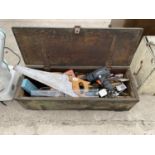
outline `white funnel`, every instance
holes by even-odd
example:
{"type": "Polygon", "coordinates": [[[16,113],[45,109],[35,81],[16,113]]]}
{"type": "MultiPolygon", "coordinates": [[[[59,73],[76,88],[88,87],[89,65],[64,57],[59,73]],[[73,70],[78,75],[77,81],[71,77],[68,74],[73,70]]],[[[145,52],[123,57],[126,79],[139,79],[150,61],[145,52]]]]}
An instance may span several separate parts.
{"type": "Polygon", "coordinates": [[[20,73],[37,81],[39,81],[39,82],[51,87],[70,96],[74,97],[78,97],[77,94],[76,95],[72,89],[72,84],[69,80],[68,76],[64,74],[58,73],[50,73],[45,71],[35,70],[37,69],[32,69],[25,67],[20,66],[16,66],[15,68],[15,72],[16,71],[20,73]]]}

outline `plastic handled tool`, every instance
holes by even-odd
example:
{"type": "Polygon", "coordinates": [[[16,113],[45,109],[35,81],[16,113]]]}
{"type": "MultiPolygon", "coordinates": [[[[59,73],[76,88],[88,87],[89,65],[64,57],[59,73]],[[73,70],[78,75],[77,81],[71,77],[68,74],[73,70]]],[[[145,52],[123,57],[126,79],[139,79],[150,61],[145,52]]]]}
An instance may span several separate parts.
{"type": "Polygon", "coordinates": [[[35,91],[39,89],[29,80],[28,79],[24,79],[22,82],[21,86],[23,89],[24,90],[29,94],[31,95],[31,91],[34,91],[35,89],[35,91]]]}
{"type": "Polygon", "coordinates": [[[86,93],[88,91],[90,86],[90,82],[86,81],[83,80],[75,77],[73,77],[71,78],[72,86],[73,90],[78,94],[80,94],[80,87],[82,87],[86,93]]]}
{"type": "Polygon", "coordinates": [[[92,72],[87,74],[86,77],[87,80],[91,82],[99,81],[100,84],[109,91],[112,92],[114,91],[113,88],[112,84],[110,83],[108,79],[111,75],[110,70],[106,67],[102,67],[92,72]]]}

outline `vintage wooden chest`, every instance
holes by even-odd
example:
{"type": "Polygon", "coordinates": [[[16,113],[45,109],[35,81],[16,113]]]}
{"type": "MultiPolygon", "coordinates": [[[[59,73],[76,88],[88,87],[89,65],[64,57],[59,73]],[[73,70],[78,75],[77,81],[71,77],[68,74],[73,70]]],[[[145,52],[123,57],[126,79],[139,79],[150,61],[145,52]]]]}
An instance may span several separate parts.
{"type": "Polygon", "coordinates": [[[81,97],[77,98],[69,97],[31,97],[24,93],[20,86],[21,80],[19,80],[19,85],[17,90],[15,99],[25,107],[29,109],[76,109],[83,110],[81,109],[106,110],[128,110],[135,104],[139,101],[139,99],[135,85],[135,83],[129,67],[133,56],[136,50],[141,38],[143,29],[139,28],[115,28],[117,29],[109,28],[105,29],[101,28],[84,28],[77,26],[73,28],[46,28],[24,27],[13,27],[12,29],[18,45],[21,52],[26,65],[27,66],[32,68],[50,71],[65,71],[68,69],[73,69],[80,72],[85,73],[93,70],[108,63],[112,63],[112,72],[117,73],[124,73],[126,77],[130,79],[127,85],[128,89],[129,97],[106,98],[90,97],[92,98],[81,97]]]}

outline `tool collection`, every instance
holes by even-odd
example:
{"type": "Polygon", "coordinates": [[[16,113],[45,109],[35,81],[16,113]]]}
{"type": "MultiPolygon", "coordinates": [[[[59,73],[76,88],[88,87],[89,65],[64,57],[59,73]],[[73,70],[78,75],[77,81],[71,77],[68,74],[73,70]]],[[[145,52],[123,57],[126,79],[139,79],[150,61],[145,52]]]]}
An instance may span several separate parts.
{"type": "Polygon", "coordinates": [[[37,88],[34,83],[32,83],[30,79],[25,78],[22,82],[21,86],[23,90],[31,96],[38,97],[63,97],[67,96],[76,97],[98,97],[102,98],[107,97],[128,96],[127,87],[126,83],[130,80],[126,78],[125,78],[123,74],[122,73],[116,74],[111,73],[109,68],[105,66],[97,69],[93,71],[86,74],[83,74],[79,72],[74,72],[74,70],[68,70],[63,73],[55,72],[47,72],[34,69],[30,69],[25,67],[20,66],[16,66],[15,70],[30,78],[39,82],[45,85],[46,87],[37,88]]]}
{"type": "Polygon", "coordinates": [[[59,28],[57,27],[53,28],[37,27],[20,27],[16,26],[12,28],[13,33],[22,56],[25,66],[20,65],[17,62],[13,70],[21,75],[18,81],[16,92],[14,98],[16,100],[23,106],[28,109],[49,110],[89,110],[128,110],[139,101],[139,99],[134,78],[130,69],[130,65],[139,43],[142,35],[142,28],[131,28],[112,28],[90,28],[80,27],[80,33],[74,33],[75,28],[71,27],[70,28],[64,27],[59,28]],[[33,87],[29,87],[30,89],[28,93],[25,89],[28,85],[25,85],[26,87],[21,87],[23,79],[29,80],[38,89],[32,89],[33,87]]]}

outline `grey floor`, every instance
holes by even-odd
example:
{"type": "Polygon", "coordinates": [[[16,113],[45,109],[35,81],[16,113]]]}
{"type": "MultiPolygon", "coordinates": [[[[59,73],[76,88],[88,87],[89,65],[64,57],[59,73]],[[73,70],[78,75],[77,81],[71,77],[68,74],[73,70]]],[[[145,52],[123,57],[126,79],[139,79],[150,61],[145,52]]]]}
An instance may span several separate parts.
{"type": "Polygon", "coordinates": [[[140,102],[133,107],[130,111],[121,112],[107,111],[71,111],[63,110],[43,111],[25,110],[20,104],[15,101],[7,103],[7,106],[0,104],[0,134],[155,134],[155,96],[150,96],[144,95],[140,97],[140,102]]]}

